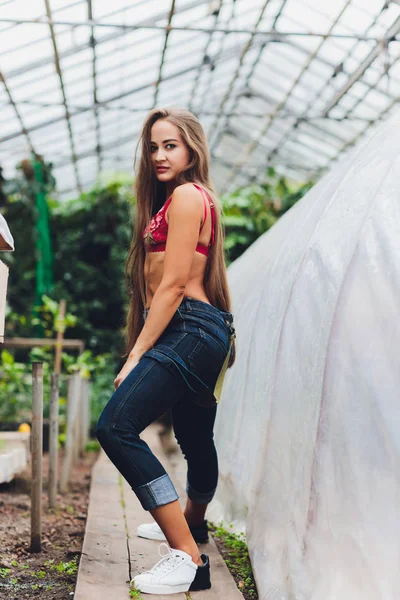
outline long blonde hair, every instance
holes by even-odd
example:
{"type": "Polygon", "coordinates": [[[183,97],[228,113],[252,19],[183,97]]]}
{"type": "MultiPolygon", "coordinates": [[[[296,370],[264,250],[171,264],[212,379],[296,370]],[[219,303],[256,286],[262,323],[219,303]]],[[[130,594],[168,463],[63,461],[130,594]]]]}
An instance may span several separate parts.
{"type": "MultiPolygon", "coordinates": [[[[221,222],[222,206],[216,195],[209,176],[209,153],[207,139],[201,123],[192,113],[184,109],[167,107],[163,109],[153,109],[145,120],[136,149],[134,165],[136,170],[139,146],[141,150],[136,179],[136,214],[134,222],[132,243],[126,260],[125,275],[130,299],[128,308],[125,335],[127,356],[134,346],[143,326],[143,311],[146,302],[144,268],[146,254],[141,233],[148,225],[152,217],[162,206],[166,199],[166,184],[158,181],[154,173],[151,155],[151,129],[154,123],[160,119],[168,121],[177,127],[189,152],[189,163],[176,179],[178,185],[191,182],[197,183],[207,191],[215,206],[215,232],[214,243],[209,249],[204,278],[204,288],[207,296],[213,306],[225,311],[231,311],[231,300],[228,286],[224,250],[224,230],[221,222]]],[[[228,367],[232,366],[236,356],[235,342],[228,367]]]]}

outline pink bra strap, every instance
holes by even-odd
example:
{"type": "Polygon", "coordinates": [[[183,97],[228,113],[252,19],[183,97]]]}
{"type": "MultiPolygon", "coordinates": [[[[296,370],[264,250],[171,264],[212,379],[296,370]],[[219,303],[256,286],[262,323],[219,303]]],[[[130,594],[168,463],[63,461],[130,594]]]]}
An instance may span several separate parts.
{"type": "Polygon", "coordinates": [[[211,208],[212,227],[212,229],[210,245],[213,245],[214,243],[215,229],[215,208],[213,203],[210,208],[211,208]]]}
{"type": "MultiPolygon", "coordinates": [[[[208,245],[209,247],[213,245],[214,244],[215,230],[215,210],[214,203],[209,201],[211,216],[211,239],[209,244],[208,245]]],[[[204,219],[203,224],[200,229],[200,233],[203,228],[205,224],[207,215],[207,211],[205,201],[204,199],[204,219]]],[[[200,190],[203,196],[203,198],[207,198],[208,200],[210,198],[206,191],[202,188],[199,186],[195,184],[200,190]]]]}
{"type": "MultiPolygon", "coordinates": [[[[210,202],[210,206],[212,225],[211,239],[209,245],[209,246],[213,244],[214,243],[215,225],[215,214],[213,210],[214,208],[214,204],[210,202]]],[[[197,189],[199,189],[202,194],[204,201],[204,215],[203,224],[201,228],[200,227],[200,232],[201,232],[205,224],[206,216],[206,209],[205,198],[208,198],[208,195],[202,187],[197,184],[193,183],[197,189]]]]}
{"type": "Polygon", "coordinates": [[[204,202],[204,210],[203,223],[199,231],[200,232],[201,232],[205,224],[207,214],[206,205],[206,199],[205,201],[203,190],[200,190],[202,194],[204,202]]]}
{"type": "Polygon", "coordinates": [[[204,211],[203,224],[200,229],[200,233],[201,231],[204,226],[206,219],[207,214],[206,205],[206,199],[205,201],[204,196],[203,194],[204,204],[204,211]]]}
{"type": "Polygon", "coordinates": [[[164,211],[165,212],[172,200],[172,194],[167,201],[165,203],[163,207],[164,211]]]}

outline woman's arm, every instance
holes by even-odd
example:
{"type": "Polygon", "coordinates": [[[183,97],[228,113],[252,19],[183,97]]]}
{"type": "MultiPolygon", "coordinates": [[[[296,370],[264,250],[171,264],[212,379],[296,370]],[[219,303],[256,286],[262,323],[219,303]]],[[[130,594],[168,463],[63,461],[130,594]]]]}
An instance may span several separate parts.
{"type": "Polygon", "coordinates": [[[146,321],[140,334],[129,356],[139,360],[144,353],[151,348],[166,328],[181,302],[189,276],[194,254],[198,240],[200,227],[203,214],[203,200],[199,191],[191,184],[183,184],[174,190],[168,212],[168,231],[164,258],[163,277],[153,297],[146,321]]]}

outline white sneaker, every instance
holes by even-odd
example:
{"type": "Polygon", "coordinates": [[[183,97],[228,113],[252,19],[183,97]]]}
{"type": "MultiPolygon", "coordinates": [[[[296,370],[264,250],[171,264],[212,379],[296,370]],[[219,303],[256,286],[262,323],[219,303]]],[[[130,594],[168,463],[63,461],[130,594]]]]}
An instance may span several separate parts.
{"type": "Polygon", "coordinates": [[[182,592],[208,589],[211,587],[210,576],[210,567],[208,555],[203,554],[201,556],[204,564],[200,566],[193,562],[191,556],[185,552],[180,550],[170,548],[165,542],[159,545],[159,553],[162,558],[147,572],[134,576],[131,582],[131,587],[144,593],[155,594],[172,594],[182,592]],[[161,552],[162,549],[167,549],[166,553],[161,552]]]}
{"type": "Polygon", "coordinates": [[[147,523],[139,525],[137,529],[137,533],[138,537],[155,540],[163,541],[167,540],[163,533],[161,529],[155,521],[152,523],[147,523]]]}

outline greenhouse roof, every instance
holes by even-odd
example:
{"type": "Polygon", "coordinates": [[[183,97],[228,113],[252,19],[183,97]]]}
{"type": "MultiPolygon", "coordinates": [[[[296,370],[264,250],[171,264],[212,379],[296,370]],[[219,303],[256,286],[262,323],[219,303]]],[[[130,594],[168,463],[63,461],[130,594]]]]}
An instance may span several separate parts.
{"type": "Polygon", "coordinates": [[[155,106],[175,105],[189,108],[199,117],[208,135],[212,160],[212,178],[220,194],[264,177],[266,164],[275,166],[278,172],[300,181],[318,176],[394,109],[400,93],[400,0],[246,0],[112,0],[0,0],[0,162],[6,178],[14,176],[16,164],[34,151],[53,163],[59,196],[65,199],[93,186],[100,173],[133,172],[133,158],[140,128],[147,112],[155,106]]]}

